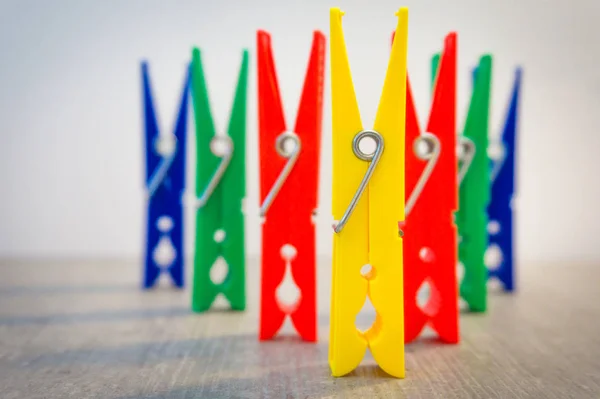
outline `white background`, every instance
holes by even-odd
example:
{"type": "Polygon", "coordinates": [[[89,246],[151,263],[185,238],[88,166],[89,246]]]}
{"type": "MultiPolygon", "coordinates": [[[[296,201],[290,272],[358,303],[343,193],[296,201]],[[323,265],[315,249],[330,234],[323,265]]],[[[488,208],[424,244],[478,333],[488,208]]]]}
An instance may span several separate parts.
{"type": "MultiPolygon", "coordinates": [[[[373,122],[389,54],[390,35],[396,24],[395,11],[401,6],[409,6],[409,70],[421,121],[428,111],[429,59],[440,48],[445,34],[456,29],[459,40],[459,128],[463,125],[470,85],[468,74],[482,52],[494,54],[492,131],[499,133],[516,64],[524,66],[518,161],[518,258],[524,261],[599,260],[600,150],[598,115],[600,111],[599,32],[600,3],[596,0],[566,2],[549,0],[359,1],[196,0],[192,1],[126,0],[84,2],[76,0],[31,1],[2,1],[0,5],[0,181],[2,192],[0,211],[0,257],[62,257],[137,258],[142,255],[145,206],[143,192],[144,161],[139,62],[148,59],[161,128],[171,129],[176,114],[184,71],[194,44],[202,48],[214,116],[220,130],[226,128],[243,47],[248,47],[251,58],[248,119],[247,218],[247,246],[249,255],[259,254],[258,181],[255,45],[257,29],[267,29],[273,36],[273,47],[288,123],[293,125],[314,28],[329,34],[329,7],[340,6],[346,13],[343,22],[352,71],[365,127],[373,122]]],[[[330,86],[328,65],[326,78],[318,239],[319,255],[331,253],[330,204],[331,189],[330,86]]],[[[193,212],[187,212],[186,253],[193,253],[193,212]]],[[[188,168],[189,189],[193,188],[194,153],[190,150],[188,168]]],[[[193,118],[189,120],[189,148],[193,151],[193,118]]]]}

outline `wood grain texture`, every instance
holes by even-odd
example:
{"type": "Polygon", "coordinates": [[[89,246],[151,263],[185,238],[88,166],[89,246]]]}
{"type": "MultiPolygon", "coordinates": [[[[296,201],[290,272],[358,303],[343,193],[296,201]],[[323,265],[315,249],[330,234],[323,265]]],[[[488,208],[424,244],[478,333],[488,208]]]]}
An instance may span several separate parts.
{"type": "MultiPolygon", "coordinates": [[[[395,398],[600,398],[600,264],[523,265],[518,279],[519,292],[513,295],[491,293],[489,313],[483,315],[461,314],[462,343],[455,346],[444,345],[427,338],[406,347],[407,377],[403,381],[390,378],[379,370],[368,355],[362,366],[349,376],[335,379],[330,374],[327,357],[330,263],[327,258],[319,261],[319,342],[315,344],[299,342],[288,324],[284,328],[284,337],[261,344],[257,339],[258,311],[258,264],[255,260],[248,265],[248,310],[244,312],[227,312],[221,302],[214,311],[203,314],[190,313],[190,290],[177,291],[166,287],[144,292],[139,289],[140,265],[135,262],[28,262],[0,261],[0,398],[58,399],[75,398],[123,399],[238,398],[395,398]]],[[[373,318],[372,310],[357,317],[362,325],[373,318]]]]}

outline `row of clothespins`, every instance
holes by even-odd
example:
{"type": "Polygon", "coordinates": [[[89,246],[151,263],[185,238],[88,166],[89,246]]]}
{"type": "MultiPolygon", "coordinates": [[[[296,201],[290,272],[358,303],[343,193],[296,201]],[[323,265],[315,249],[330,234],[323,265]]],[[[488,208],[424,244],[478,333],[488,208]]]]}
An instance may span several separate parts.
{"type": "MultiPolygon", "coordinates": [[[[472,94],[464,130],[456,135],[457,34],[447,34],[442,50],[432,61],[432,99],[429,117],[423,129],[419,124],[406,69],[408,22],[408,9],[400,8],[383,90],[373,129],[363,128],[351,77],[341,23],[342,11],[332,8],[330,24],[333,172],[333,262],[329,357],[333,376],[350,373],[360,362],[368,347],[383,370],[396,377],[404,377],[404,344],[415,339],[428,324],[445,343],[459,342],[459,295],[472,311],[486,311],[487,277],[497,277],[508,292],[514,290],[512,200],[514,189],[515,138],[521,72],[517,70],[502,137],[502,155],[494,160],[487,154],[492,56],[483,55],[473,73],[472,94]],[[368,295],[378,315],[372,327],[363,333],[355,327],[355,319],[368,295]],[[489,271],[484,259],[491,246],[501,251],[501,261],[489,271]],[[420,306],[416,298],[424,283],[430,287],[428,304],[420,306]],[[464,276],[458,285],[457,266],[464,265],[464,276]],[[365,150],[364,140],[371,140],[375,149],[365,150]]],[[[224,294],[233,309],[245,310],[245,260],[243,199],[245,195],[246,115],[248,52],[244,52],[227,135],[216,135],[199,49],[192,50],[191,84],[185,83],[174,134],[159,135],[152,102],[147,65],[142,66],[147,144],[148,228],[144,287],[153,287],[161,271],[169,271],[177,287],[183,287],[182,198],[184,186],[187,91],[191,87],[196,128],[197,175],[196,180],[197,213],[192,306],[197,313],[209,309],[218,294],[224,294]],[[220,256],[228,263],[228,277],[218,285],[210,279],[210,269],[220,256]],[[168,238],[176,249],[165,265],[156,262],[155,252],[168,238]]],[[[268,32],[257,32],[261,216],[265,216],[262,229],[260,340],[273,338],[289,314],[300,336],[307,341],[317,341],[315,225],[312,218],[317,202],[326,42],[322,32],[315,32],[295,126],[291,131],[286,126],[268,32]],[[288,266],[301,295],[293,307],[279,304],[276,293],[288,266]]]]}

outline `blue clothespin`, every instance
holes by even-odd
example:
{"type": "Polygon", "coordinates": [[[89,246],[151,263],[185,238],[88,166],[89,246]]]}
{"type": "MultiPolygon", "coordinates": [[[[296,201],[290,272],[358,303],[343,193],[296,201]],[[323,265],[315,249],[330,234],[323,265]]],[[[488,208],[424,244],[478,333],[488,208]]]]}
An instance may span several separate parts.
{"type": "Polygon", "coordinates": [[[145,260],[145,269],[143,287],[150,288],[154,286],[161,272],[169,272],[176,287],[180,288],[184,287],[183,246],[183,217],[182,196],[185,186],[185,169],[187,118],[189,79],[189,65],[187,70],[177,119],[175,125],[174,133],[160,134],[153,102],[147,62],[142,62],[142,72],[145,130],[146,160],[146,179],[148,206],[147,230],[145,260]]]}
{"type": "Polygon", "coordinates": [[[488,207],[489,223],[489,248],[496,245],[500,252],[499,264],[489,271],[489,276],[497,278],[502,284],[505,291],[512,292],[514,288],[513,217],[513,197],[515,190],[515,146],[517,130],[519,96],[522,70],[517,67],[509,105],[501,138],[502,142],[499,159],[493,160],[491,176],[492,181],[491,196],[491,201],[488,207]]]}

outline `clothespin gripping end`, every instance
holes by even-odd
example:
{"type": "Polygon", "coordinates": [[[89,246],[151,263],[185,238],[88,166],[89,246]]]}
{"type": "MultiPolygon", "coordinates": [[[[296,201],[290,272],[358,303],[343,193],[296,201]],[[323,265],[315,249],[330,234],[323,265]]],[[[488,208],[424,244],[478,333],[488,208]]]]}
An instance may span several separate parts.
{"type": "Polygon", "coordinates": [[[196,198],[196,207],[201,208],[206,205],[207,202],[222,178],[230,162],[233,155],[233,142],[229,136],[226,135],[222,136],[216,136],[211,139],[211,151],[217,156],[221,158],[221,161],[215,172],[201,195],[196,198]]]}
{"type": "Polygon", "coordinates": [[[430,177],[435,167],[441,151],[441,144],[438,138],[434,134],[428,133],[423,133],[413,142],[413,149],[418,158],[428,161],[426,166],[412,192],[405,206],[405,212],[407,216],[413,208],[423,189],[430,177]]]}
{"type": "Polygon", "coordinates": [[[301,148],[301,141],[299,137],[295,132],[287,131],[280,134],[276,139],[275,148],[278,154],[288,160],[287,162],[274,183],[260,208],[260,216],[264,218],[266,214],[287,178],[291,172],[300,154],[301,148]]]}
{"type": "Polygon", "coordinates": [[[364,191],[380,159],[384,149],[384,139],[381,134],[373,130],[364,130],[355,135],[352,143],[355,156],[362,160],[370,162],[369,166],[361,182],[350,203],[339,222],[334,222],[332,227],[333,227],[335,233],[340,233],[347,222],[364,191]],[[374,152],[368,153],[364,152],[360,147],[360,144],[365,138],[369,138],[375,141],[376,147],[374,152]]]}
{"type": "Polygon", "coordinates": [[[177,149],[177,140],[176,136],[172,134],[157,137],[154,144],[155,150],[162,158],[161,162],[155,170],[149,180],[147,190],[147,198],[151,198],[167,176],[169,169],[174,161],[177,149]]]}

